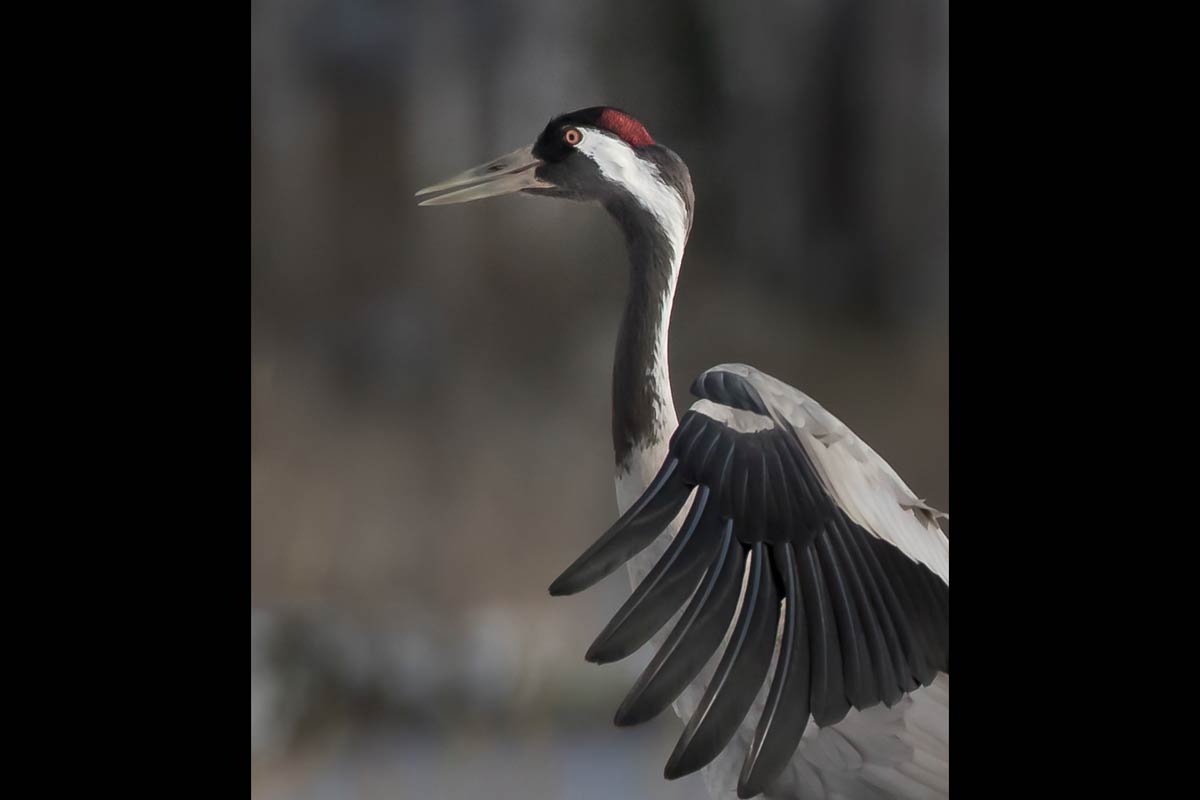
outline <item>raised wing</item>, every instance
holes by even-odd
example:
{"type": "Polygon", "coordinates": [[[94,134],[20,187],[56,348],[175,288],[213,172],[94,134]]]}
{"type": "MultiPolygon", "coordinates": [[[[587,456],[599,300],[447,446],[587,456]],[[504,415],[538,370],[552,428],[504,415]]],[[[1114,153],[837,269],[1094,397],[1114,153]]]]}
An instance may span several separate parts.
{"type": "Polygon", "coordinates": [[[935,519],[942,515],[914,495],[887,463],[832,415],[799,391],[746,365],[723,365],[704,372],[691,387],[699,399],[681,419],[661,470],[638,501],[551,585],[551,595],[571,594],[587,588],[628,561],[658,537],[692,498],[687,516],[667,550],[589,649],[587,659],[600,664],[620,659],[639,649],[686,604],[677,624],[618,710],[616,724],[635,724],[652,718],[673,702],[724,644],[717,669],[667,764],[665,775],[672,779],[702,768],[719,754],[742,723],[766,679],[771,684],[739,782],[739,796],[750,797],[763,791],[788,763],[811,716],[820,727],[841,721],[850,709],[891,704],[948,669],[949,544],[935,519]]]}

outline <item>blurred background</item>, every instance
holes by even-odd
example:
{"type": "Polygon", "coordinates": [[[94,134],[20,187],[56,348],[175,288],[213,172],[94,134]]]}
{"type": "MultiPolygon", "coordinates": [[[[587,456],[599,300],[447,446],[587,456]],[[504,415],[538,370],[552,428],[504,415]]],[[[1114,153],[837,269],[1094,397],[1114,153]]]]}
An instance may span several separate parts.
{"type": "Polygon", "coordinates": [[[689,163],[698,202],[675,305],[670,354],[677,403],[685,407],[694,375],[719,362],[744,361],[801,388],[855,429],[929,502],[948,511],[948,2],[796,0],[758,9],[728,2],[381,0],[252,0],[251,229],[252,796],[256,798],[683,798],[704,796],[698,775],[668,784],[660,772],[682,726],[671,714],[634,730],[613,728],[611,715],[650,654],[601,668],[583,662],[585,649],[630,589],[623,570],[583,596],[551,600],[545,587],[616,516],[609,418],[611,359],[628,275],[618,229],[595,207],[520,196],[444,208],[416,208],[414,190],[527,143],[558,113],[601,103],[623,107],[689,163]]]}

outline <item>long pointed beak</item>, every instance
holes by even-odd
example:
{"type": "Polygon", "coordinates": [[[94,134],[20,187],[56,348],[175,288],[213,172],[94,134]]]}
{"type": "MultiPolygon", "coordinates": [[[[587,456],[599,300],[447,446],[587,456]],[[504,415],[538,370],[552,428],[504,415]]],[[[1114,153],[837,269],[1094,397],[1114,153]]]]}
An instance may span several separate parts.
{"type": "Polygon", "coordinates": [[[423,201],[419,205],[424,206],[462,203],[489,197],[513,193],[532,188],[547,188],[553,185],[538,179],[535,174],[536,170],[543,162],[532,154],[532,145],[500,157],[480,166],[468,170],[440,183],[426,187],[415,193],[416,197],[439,192],[447,192],[423,201]]]}

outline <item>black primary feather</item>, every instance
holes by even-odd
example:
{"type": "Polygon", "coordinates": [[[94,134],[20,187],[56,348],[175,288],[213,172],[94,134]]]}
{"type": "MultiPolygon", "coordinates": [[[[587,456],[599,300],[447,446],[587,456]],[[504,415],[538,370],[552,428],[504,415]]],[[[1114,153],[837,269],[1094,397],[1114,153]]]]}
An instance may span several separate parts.
{"type": "Polygon", "coordinates": [[[664,554],[593,643],[585,657],[589,662],[606,663],[621,659],[638,649],[677,612],[694,590],[720,542],[720,522],[709,501],[710,489],[700,486],[686,519],[664,554]]]}
{"type": "Polygon", "coordinates": [[[783,770],[801,740],[809,719],[809,686],[810,670],[807,622],[800,587],[795,555],[791,543],[772,546],[772,559],[784,591],[783,628],[774,676],[768,696],[757,726],[754,740],[739,777],[738,797],[749,798],[761,793],[769,782],[783,770]]]}
{"type": "Polygon", "coordinates": [[[689,721],[664,770],[665,777],[672,779],[694,772],[711,762],[730,740],[748,711],[762,685],[773,655],[779,614],[779,599],[764,543],[758,542],[750,551],[750,566],[741,608],[726,650],[696,712],[689,721]]]}
{"type": "Polygon", "coordinates": [[[673,702],[698,674],[719,646],[737,607],[747,554],[732,535],[732,521],[727,520],[723,528],[720,548],[706,575],[677,624],[630,691],[618,710],[615,721],[619,725],[634,725],[653,718],[673,702]]]}

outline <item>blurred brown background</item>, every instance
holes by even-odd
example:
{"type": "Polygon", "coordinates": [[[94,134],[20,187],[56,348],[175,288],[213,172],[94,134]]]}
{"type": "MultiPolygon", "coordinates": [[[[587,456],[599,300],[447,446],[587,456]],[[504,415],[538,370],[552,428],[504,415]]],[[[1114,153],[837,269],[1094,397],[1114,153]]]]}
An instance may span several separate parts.
{"type": "Polygon", "coordinates": [[[806,391],[857,431],[929,502],[948,510],[948,2],[789,2],[758,10],[729,2],[384,2],[380,0],[252,0],[252,353],[252,796],[259,798],[685,798],[703,791],[698,776],[667,784],[660,773],[681,725],[670,715],[633,731],[613,728],[610,717],[649,654],[603,668],[585,664],[582,654],[629,588],[623,571],[584,596],[551,600],[547,584],[616,517],[608,411],[611,358],[627,275],[617,228],[595,207],[524,197],[418,210],[415,189],[532,141],[553,114],[597,104],[622,106],[690,164],[698,206],[675,306],[670,350],[678,405],[698,372],[727,360],[748,362],[806,391]]]}

